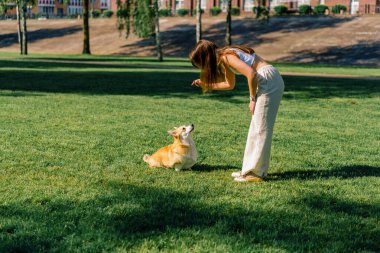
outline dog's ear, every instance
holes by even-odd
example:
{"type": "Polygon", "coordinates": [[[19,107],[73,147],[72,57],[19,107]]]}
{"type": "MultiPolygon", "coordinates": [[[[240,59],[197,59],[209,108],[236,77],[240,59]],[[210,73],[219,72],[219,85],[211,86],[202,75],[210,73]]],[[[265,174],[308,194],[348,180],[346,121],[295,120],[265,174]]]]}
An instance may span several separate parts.
{"type": "Polygon", "coordinates": [[[169,129],[168,134],[174,137],[178,136],[177,135],[175,129],[174,130],[170,130],[169,129]]]}

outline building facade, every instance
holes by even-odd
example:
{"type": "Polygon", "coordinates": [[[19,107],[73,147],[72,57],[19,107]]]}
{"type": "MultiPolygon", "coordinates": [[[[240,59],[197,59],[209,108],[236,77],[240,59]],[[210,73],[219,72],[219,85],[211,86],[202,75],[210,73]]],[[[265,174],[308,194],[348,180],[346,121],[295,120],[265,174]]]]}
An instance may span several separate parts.
{"type": "MultiPolygon", "coordinates": [[[[283,5],[287,6],[289,11],[297,12],[300,5],[311,5],[312,7],[319,4],[325,4],[331,9],[334,5],[339,4],[346,5],[348,13],[353,14],[371,14],[380,13],[380,0],[261,0],[261,3],[273,10],[274,7],[278,5],[283,5]]],[[[189,16],[193,13],[192,11],[196,9],[196,0],[159,0],[159,4],[161,8],[171,9],[174,14],[179,9],[189,9],[189,16]]],[[[205,12],[205,14],[209,14],[212,7],[220,7],[224,13],[227,8],[227,0],[201,0],[201,4],[202,8],[205,12]]],[[[240,13],[248,13],[253,12],[253,7],[257,5],[257,0],[232,0],[232,6],[240,8],[240,13]]]]}
{"type": "MultiPolygon", "coordinates": [[[[325,4],[330,8],[337,4],[346,5],[348,13],[353,14],[371,14],[380,13],[380,0],[261,0],[262,5],[263,4],[271,10],[278,5],[283,5],[287,6],[289,11],[293,12],[297,12],[299,6],[304,4],[314,6],[320,4],[325,4]]],[[[62,16],[80,14],[82,13],[82,0],[69,0],[68,3],[61,0],[38,0],[36,5],[28,7],[29,12],[33,14],[43,14],[53,16],[62,16]]],[[[196,7],[196,0],[159,0],[159,7],[162,9],[170,9],[174,16],[179,9],[187,9],[192,16],[196,7]]],[[[100,11],[111,10],[116,14],[117,8],[117,0],[90,0],[90,9],[95,9],[100,11]]],[[[214,7],[219,7],[226,13],[228,0],[201,0],[201,7],[204,11],[204,15],[210,15],[210,9],[214,7]]],[[[240,9],[240,13],[245,14],[253,13],[253,7],[257,5],[257,0],[232,0],[232,6],[240,9]]],[[[10,15],[15,14],[14,4],[10,3],[9,2],[7,14],[10,15]]]]}
{"type": "MultiPolygon", "coordinates": [[[[71,0],[67,1],[59,0],[37,0],[35,5],[31,6],[28,6],[28,14],[39,14],[49,16],[63,16],[81,14],[82,12],[82,0],[71,0]]],[[[117,10],[117,4],[116,0],[90,0],[89,7],[90,10],[97,10],[101,11],[108,10],[113,10],[115,13],[117,10]]],[[[16,15],[15,5],[14,3],[7,3],[7,15],[16,15]]]]}

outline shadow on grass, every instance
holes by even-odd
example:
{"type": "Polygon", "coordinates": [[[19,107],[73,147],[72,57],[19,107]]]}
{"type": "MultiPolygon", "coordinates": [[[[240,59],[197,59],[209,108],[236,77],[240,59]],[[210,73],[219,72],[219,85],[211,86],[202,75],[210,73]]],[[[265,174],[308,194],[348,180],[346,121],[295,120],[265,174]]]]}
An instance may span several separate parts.
{"type": "MultiPolygon", "coordinates": [[[[28,31],[28,42],[31,43],[44,39],[62,37],[76,33],[82,31],[82,27],[80,26],[73,26],[64,28],[46,29],[40,29],[33,31],[28,31]]],[[[18,43],[18,38],[17,31],[16,33],[2,34],[0,36],[0,48],[7,47],[18,43]]]]}
{"type": "Polygon", "coordinates": [[[240,167],[224,165],[215,165],[201,164],[197,164],[192,167],[192,171],[203,172],[221,171],[231,170],[232,169],[237,170],[241,169],[240,167]]]}
{"type": "Polygon", "coordinates": [[[28,92],[13,91],[9,92],[2,92],[0,89],[0,97],[30,97],[45,96],[44,94],[40,94],[28,92]]]}
{"type": "MultiPolygon", "coordinates": [[[[340,18],[330,17],[314,17],[274,17],[270,19],[269,23],[262,22],[251,18],[237,19],[232,19],[232,40],[233,44],[245,44],[254,48],[263,43],[277,43],[277,38],[262,37],[264,35],[280,31],[283,33],[291,33],[302,32],[306,30],[311,30],[338,26],[343,23],[349,22],[355,19],[355,17],[340,18]]],[[[160,33],[161,36],[162,46],[165,55],[178,56],[187,57],[196,43],[195,38],[195,24],[178,24],[167,30],[160,33]]],[[[207,32],[203,35],[205,39],[210,40],[221,46],[225,46],[225,22],[214,22],[211,26],[206,26],[207,32]]],[[[141,48],[150,55],[155,55],[155,44],[154,39],[150,38],[137,41],[137,42],[125,45],[126,50],[126,55],[135,55],[141,52],[141,48]]]]}
{"type": "Polygon", "coordinates": [[[294,179],[305,180],[325,179],[334,178],[347,179],[351,178],[370,177],[380,177],[380,167],[375,167],[363,165],[358,165],[354,166],[345,166],[328,170],[318,170],[296,171],[291,171],[280,173],[270,173],[267,181],[290,180],[294,179]]]}
{"type": "Polygon", "coordinates": [[[375,219],[379,217],[379,205],[362,204],[317,193],[305,193],[294,199],[287,205],[288,209],[285,213],[283,207],[263,207],[254,202],[242,203],[238,206],[218,201],[218,197],[195,189],[190,193],[178,191],[165,187],[148,186],[113,182],[104,182],[103,193],[88,201],[82,202],[67,201],[61,198],[53,199],[29,200],[0,205],[0,214],[3,220],[0,230],[2,241],[0,247],[1,252],[48,252],[89,251],[107,251],[121,247],[130,250],[137,250],[147,242],[163,250],[181,245],[189,249],[195,244],[203,243],[237,251],[247,251],[271,249],[280,249],[286,251],[332,251],[336,252],[365,251],[375,251],[380,249],[377,241],[379,233],[374,224],[364,218],[371,216],[375,219]]]}
{"type": "MultiPolygon", "coordinates": [[[[379,218],[380,210],[380,204],[368,205],[370,204],[357,203],[353,204],[352,202],[340,199],[336,197],[331,196],[325,193],[321,194],[317,197],[314,195],[307,195],[302,198],[293,202],[296,204],[302,204],[310,208],[315,209],[322,211],[326,213],[340,213],[348,215],[355,217],[368,218],[379,218]]],[[[380,236],[380,232],[377,232],[377,236],[380,236]]]]}
{"type": "Polygon", "coordinates": [[[294,52],[289,56],[278,59],[278,61],[283,62],[301,62],[306,60],[309,63],[317,63],[330,64],[358,66],[358,65],[365,66],[380,67],[379,57],[380,59],[380,42],[375,42],[361,41],[354,45],[342,47],[341,45],[330,47],[325,48],[321,51],[322,50],[315,50],[311,49],[294,52]]]}
{"type": "MultiPolygon", "coordinates": [[[[160,63],[154,57],[146,58],[148,57],[141,58],[143,57],[135,57],[127,56],[129,57],[119,55],[111,56],[99,56],[101,55],[93,56],[83,56],[81,55],[77,57],[79,58],[69,57],[49,57],[51,56],[45,57],[34,57],[29,59],[34,60],[41,60],[60,61],[83,62],[89,62],[87,63],[96,62],[110,62],[121,63],[126,62],[124,63],[134,62],[139,61],[137,62],[155,63],[159,65],[160,63]]],[[[164,60],[165,63],[173,63],[182,62],[189,63],[189,67],[190,66],[189,59],[179,58],[165,57],[164,60]]],[[[153,65],[148,65],[151,66],[153,65]]]]}
{"type": "MultiPolygon", "coordinates": [[[[200,89],[191,86],[191,82],[199,77],[198,73],[178,69],[174,70],[168,69],[156,69],[152,68],[140,69],[135,66],[116,66],[104,64],[67,63],[51,62],[0,60],[0,65],[14,69],[6,69],[0,70],[0,90],[11,90],[21,92],[43,92],[66,93],[76,93],[94,95],[137,95],[162,98],[171,97],[188,98],[200,94],[200,89]],[[95,70],[88,70],[95,67],[95,70]]],[[[300,99],[342,97],[368,97],[380,95],[380,86],[378,80],[347,79],[305,76],[284,76],[286,86],[284,99],[300,99]]],[[[219,99],[227,102],[239,104],[247,102],[241,99],[236,99],[236,96],[246,96],[248,92],[246,81],[242,76],[237,76],[237,88],[232,91],[211,93],[200,97],[207,99],[219,99]]]]}

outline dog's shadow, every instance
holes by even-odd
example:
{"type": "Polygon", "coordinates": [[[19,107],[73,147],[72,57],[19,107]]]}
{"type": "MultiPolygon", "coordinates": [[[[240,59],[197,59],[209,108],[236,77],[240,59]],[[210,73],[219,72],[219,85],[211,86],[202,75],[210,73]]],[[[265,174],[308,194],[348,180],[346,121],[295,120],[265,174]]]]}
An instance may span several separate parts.
{"type": "Polygon", "coordinates": [[[239,170],[242,168],[236,167],[238,166],[226,165],[217,165],[201,164],[197,164],[192,167],[191,171],[200,172],[205,172],[220,171],[235,170],[239,170]]]}

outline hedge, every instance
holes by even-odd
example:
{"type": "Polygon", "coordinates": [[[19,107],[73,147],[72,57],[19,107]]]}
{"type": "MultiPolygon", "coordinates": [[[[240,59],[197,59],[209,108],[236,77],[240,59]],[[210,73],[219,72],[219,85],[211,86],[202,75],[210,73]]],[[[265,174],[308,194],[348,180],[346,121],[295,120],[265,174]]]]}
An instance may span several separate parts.
{"type": "Polygon", "coordinates": [[[171,15],[171,9],[160,9],[159,12],[159,16],[162,17],[167,17],[171,15]]]}
{"type": "Polygon", "coordinates": [[[240,15],[240,8],[238,7],[232,7],[231,10],[231,15],[236,16],[240,15]]]}
{"type": "Polygon", "coordinates": [[[179,16],[184,16],[188,15],[189,11],[186,9],[179,9],[178,8],[177,13],[179,16]]]}
{"type": "Polygon", "coordinates": [[[312,13],[312,7],[309,5],[300,5],[299,8],[299,14],[302,15],[307,15],[312,13]]]}
{"type": "Polygon", "coordinates": [[[315,14],[325,14],[325,11],[328,10],[328,6],[321,4],[319,5],[314,6],[314,9],[313,10],[315,14]]]}
{"type": "Polygon", "coordinates": [[[92,17],[95,18],[99,17],[101,13],[100,12],[99,10],[92,10],[91,13],[92,17]]]}
{"type": "Polygon", "coordinates": [[[277,15],[282,15],[286,13],[288,9],[285,5],[278,5],[274,7],[274,9],[277,15]]]}
{"type": "Polygon", "coordinates": [[[335,14],[340,14],[341,10],[344,12],[348,11],[347,10],[347,7],[345,5],[337,4],[332,7],[332,12],[335,14]]]}
{"type": "Polygon", "coordinates": [[[113,11],[111,10],[104,10],[102,14],[103,17],[109,18],[113,15],[113,11]]]}
{"type": "Polygon", "coordinates": [[[214,16],[215,16],[219,15],[222,11],[223,10],[219,7],[212,7],[210,10],[211,15],[214,16]]]}

